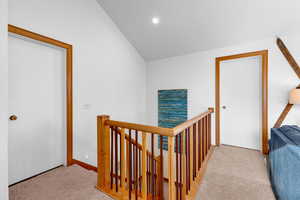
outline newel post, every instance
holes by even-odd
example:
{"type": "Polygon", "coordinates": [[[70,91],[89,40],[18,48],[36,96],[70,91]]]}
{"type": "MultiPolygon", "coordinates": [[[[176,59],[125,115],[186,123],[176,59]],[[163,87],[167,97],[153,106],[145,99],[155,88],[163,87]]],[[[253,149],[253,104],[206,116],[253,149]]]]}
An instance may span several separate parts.
{"type": "Polygon", "coordinates": [[[105,125],[105,121],[109,120],[109,116],[105,115],[100,115],[102,116],[97,116],[97,165],[98,171],[97,186],[95,186],[99,189],[105,189],[110,183],[110,154],[109,155],[110,149],[110,133],[109,126],[105,125]]]}

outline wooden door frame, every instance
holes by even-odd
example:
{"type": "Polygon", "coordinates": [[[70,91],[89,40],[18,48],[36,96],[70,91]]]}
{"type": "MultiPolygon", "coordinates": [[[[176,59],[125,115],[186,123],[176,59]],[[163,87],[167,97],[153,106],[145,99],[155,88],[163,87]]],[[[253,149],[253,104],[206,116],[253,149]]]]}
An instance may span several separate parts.
{"type": "Polygon", "coordinates": [[[262,135],[262,151],[264,154],[268,154],[268,50],[261,50],[263,51],[258,51],[245,53],[226,56],[216,58],[215,69],[216,69],[215,76],[215,81],[216,79],[215,86],[215,105],[216,115],[215,122],[216,136],[215,141],[216,139],[216,145],[219,146],[220,144],[220,131],[221,133],[220,126],[220,83],[220,65],[222,61],[231,60],[250,57],[259,56],[263,57],[262,58],[262,127],[261,131],[262,135]]]}
{"type": "Polygon", "coordinates": [[[8,25],[8,32],[12,33],[28,38],[45,43],[55,46],[60,47],[66,50],[66,122],[67,128],[66,132],[67,138],[66,136],[67,142],[66,141],[67,148],[67,153],[66,158],[67,166],[69,166],[73,164],[73,93],[73,77],[72,73],[73,65],[73,49],[72,45],[53,39],[49,37],[38,34],[12,25],[8,25]]]}

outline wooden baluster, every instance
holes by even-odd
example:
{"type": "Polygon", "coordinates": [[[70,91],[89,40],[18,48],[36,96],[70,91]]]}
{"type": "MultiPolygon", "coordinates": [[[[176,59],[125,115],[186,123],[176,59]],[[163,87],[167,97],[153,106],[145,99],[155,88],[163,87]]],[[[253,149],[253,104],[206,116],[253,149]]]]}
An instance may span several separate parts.
{"type": "Polygon", "coordinates": [[[118,192],[118,132],[117,134],[118,129],[116,126],[114,130],[115,134],[115,180],[116,188],[116,192],[118,192]]]}
{"type": "Polygon", "coordinates": [[[182,138],[182,142],[181,146],[182,152],[181,150],[182,156],[182,195],[183,199],[185,199],[187,192],[187,183],[186,185],[187,181],[186,174],[187,169],[186,162],[187,164],[186,160],[187,162],[186,155],[186,131],[187,130],[183,131],[181,138],[182,138]]]}
{"type": "Polygon", "coordinates": [[[196,164],[197,162],[196,161],[198,160],[196,159],[197,157],[196,149],[197,151],[196,144],[196,124],[193,124],[193,180],[195,180],[196,176],[196,164]]]}
{"type": "Polygon", "coordinates": [[[203,122],[203,161],[205,159],[206,155],[206,123],[205,118],[204,116],[202,120],[203,122]]]}
{"type": "Polygon", "coordinates": [[[137,200],[138,198],[138,132],[136,129],[135,134],[136,137],[135,138],[135,199],[137,200]]]}
{"type": "Polygon", "coordinates": [[[201,136],[202,132],[201,125],[201,121],[202,120],[198,121],[198,170],[200,170],[202,163],[202,150],[201,152],[202,146],[201,136]]]}
{"type": "Polygon", "coordinates": [[[152,152],[151,159],[151,189],[152,199],[154,199],[154,135],[152,132],[151,137],[151,154],[152,152]]]}
{"type": "Polygon", "coordinates": [[[120,166],[121,164],[120,168],[121,178],[120,185],[122,188],[122,192],[125,192],[125,185],[126,187],[125,180],[125,170],[126,172],[125,165],[126,161],[125,160],[125,130],[123,127],[120,132],[120,166]]]}
{"type": "Polygon", "coordinates": [[[131,128],[129,131],[129,182],[128,180],[129,184],[129,199],[131,199],[132,187],[132,149],[131,134],[131,128]]]}
{"type": "Polygon", "coordinates": [[[179,153],[178,148],[178,135],[176,135],[175,138],[175,148],[176,164],[176,170],[175,168],[176,172],[176,199],[178,200],[179,194],[178,195],[179,191],[179,172],[178,174],[179,170],[179,166],[178,153],[179,153]]]}
{"type": "Polygon", "coordinates": [[[127,136],[127,138],[126,138],[125,136],[126,142],[126,178],[128,189],[129,187],[129,172],[130,168],[129,157],[129,144],[130,144],[127,136]]]}
{"type": "Polygon", "coordinates": [[[188,152],[189,148],[189,131],[187,128],[185,131],[185,147],[186,157],[186,161],[185,165],[186,163],[185,167],[186,166],[185,170],[186,178],[186,194],[188,194],[189,186],[189,150],[188,152]]]}
{"type": "Polygon", "coordinates": [[[193,154],[194,156],[193,149],[193,128],[191,127],[189,127],[190,131],[189,129],[190,133],[189,132],[190,140],[190,149],[189,147],[190,155],[190,179],[189,186],[189,190],[191,190],[191,188],[193,180],[193,156],[194,158],[193,154]]]}
{"type": "Polygon", "coordinates": [[[147,169],[147,135],[144,131],[142,134],[142,198],[143,200],[147,200],[147,169]]]}
{"type": "Polygon", "coordinates": [[[148,152],[147,155],[147,194],[150,194],[150,160],[148,152]]]}
{"type": "Polygon", "coordinates": [[[195,155],[196,153],[195,157],[196,161],[195,162],[195,177],[197,177],[198,171],[198,167],[199,153],[198,149],[199,143],[197,135],[199,134],[198,124],[197,122],[194,124],[195,128],[195,146],[196,144],[195,151],[195,155]]]}
{"type": "Polygon", "coordinates": [[[202,143],[202,163],[203,163],[205,156],[205,136],[204,138],[205,134],[205,129],[204,122],[204,118],[201,119],[202,133],[201,137],[202,143]]]}
{"type": "Polygon", "coordinates": [[[135,147],[134,138],[134,134],[133,134],[132,149],[133,152],[132,153],[133,160],[132,163],[132,189],[134,192],[135,194],[135,158],[136,160],[135,155],[135,149],[136,151],[135,147]]]}
{"type": "Polygon", "coordinates": [[[179,162],[179,181],[180,179],[179,183],[180,181],[179,185],[180,183],[179,196],[180,198],[178,199],[182,200],[183,181],[182,174],[182,163],[183,155],[182,157],[183,153],[183,133],[180,133],[179,138],[179,151],[180,155],[179,160],[180,164],[179,162]]]}
{"type": "Polygon", "coordinates": [[[188,173],[187,171],[188,175],[188,188],[189,192],[191,188],[191,172],[190,174],[191,170],[191,132],[189,127],[188,129],[188,173]]]}
{"type": "Polygon", "coordinates": [[[163,169],[163,162],[164,164],[163,159],[163,136],[159,136],[160,138],[160,169],[159,167],[160,171],[160,181],[159,179],[160,184],[159,189],[160,187],[159,191],[159,195],[161,200],[163,200],[163,186],[164,182],[163,178],[164,179],[163,171],[164,167],[163,169]]]}
{"type": "Polygon", "coordinates": [[[157,164],[155,159],[154,158],[153,156],[154,164],[154,184],[153,185],[154,195],[155,199],[157,194],[156,193],[156,180],[157,178],[156,179],[157,173],[156,175],[157,170],[156,172],[157,169],[156,164],[157,164]]]}
{"type": "Polygon", "coordinates": [[[205,138],[206,148],[205,149],[206,151],[205,158],[208,152],[208,127],[207,123],[208,125],[207,121],[208,123],[207,116],[204,117],[205,125],[205,138]]]}
{"type": "Polygon", "coordinates": [[[110,188],[112,191],[113,187],[113,179],[114,167],[113,163],[114,165],[113,160],[114,162],[114,136],[113,138],[114,130],[112,126],[111,128],[111,155],[110,159],[111,165],[111,175],[110,188]]]}
{"type": "Polygon", "coordinates": [[[206,146],[205,151],[206,149],[205,157],[207,155],[208,151],[208,123],[207,116],[205,116],[205,138],[206,146]]]}
{"type": "Polygon", "coordinates": [[[209,129],[209,133],[207,134],[209,134],[208,138],[209,136],[209,150],[211,147],[211,114],[209,114],[209,116],[208,121],[209,119],[208,125],[209,129]]]}
{"type": "Polygon", "coordinates": [[[109,116],[103,115],[97,117],[97,130],[98,134],[97,135],[97,143],[98,159],[97,164],[98,162],[98,171],[97,188],[100,189],[104,189],[109,186],[110,182],[110,153],[110,130],[109,126],[105,125],[105,121],[109,120],[109,116]]]}
{"type": "Polygon", "coordinates": [[[157,198],[158,200],[163,198],[161,198],[161,194],[162,194],[160,190],[161,190],[161,161],[159,156],[156,163],[157,163],[157,186],[156,188],[158,197],[157,195],[157,198]]]}
{"type": "MultiPolygon", "coordinates": [[[[137,160],[136,153],[137,149],[136,148],[136,144],[134,140],[133,141],[133,188],[135,195],[135,199],[136,197],[136,174],[137,176],[136,171],[136,158],[137,160]]],[[[134,139],[134,136],[133,137],[134,139]]]]}
{"type": "Polygon", "coordinates": [[[141,194],[142,190],[142,176],[141,178],[142,175],[142,171],[141,173],[142,168],[141,163],[142,163],[142,159],[141,155],[142,149],[139,149],[139,177],[138,175],[139,179],[138,177],[139,183],[139,191],[141,194]]]}
{"type": "Polygon", "coordinates": [[[175,183],[174,172],[174,168],[172,167],[174,162],[174,137],[168,137],[168,166],[171,166],[168,168],[169,174],[169,200],[174,200],[175,198],[175,183]]]}

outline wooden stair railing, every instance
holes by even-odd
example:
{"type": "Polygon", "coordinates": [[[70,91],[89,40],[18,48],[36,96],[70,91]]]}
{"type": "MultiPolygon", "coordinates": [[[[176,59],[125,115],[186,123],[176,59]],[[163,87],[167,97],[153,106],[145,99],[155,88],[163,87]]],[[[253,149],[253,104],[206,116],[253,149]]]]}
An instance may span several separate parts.
{"type": "Polygon", "coordinates": [[[183,200],[194,199],[205,170],[207,162],[213,150],[211,143],[211,115],[214,111],[211,107],[206,112],[173,128],[164,128],[130,123],[110,120],[109,116],[97,116],[98,146],[98,179],[96,188],[115,199],[156,199],[183,200]],[[162,150],[162,136],[168,137],[168,149],[167,153],[162,150]],[[168,184],[168,191],[164,191],[164,184],[168,184]]]}

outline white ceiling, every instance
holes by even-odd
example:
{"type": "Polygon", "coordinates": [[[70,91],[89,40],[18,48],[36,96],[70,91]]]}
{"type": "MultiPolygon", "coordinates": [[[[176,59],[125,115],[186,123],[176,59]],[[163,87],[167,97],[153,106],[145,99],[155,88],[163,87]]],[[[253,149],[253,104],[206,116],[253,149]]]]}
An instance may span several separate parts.
{"type": "Polygon", "coordinates": [[[154,60],[169,57],[187,54],[192,52],[217,48],[257,39],[279,35],[288,32],[300,31],[300,0],[97,0],[115,22],[126,37],[146,60],[154,60]],[[161,18],[161,23],[157,27],[151,23],[152,16],[157,16],[161,18]]]}

